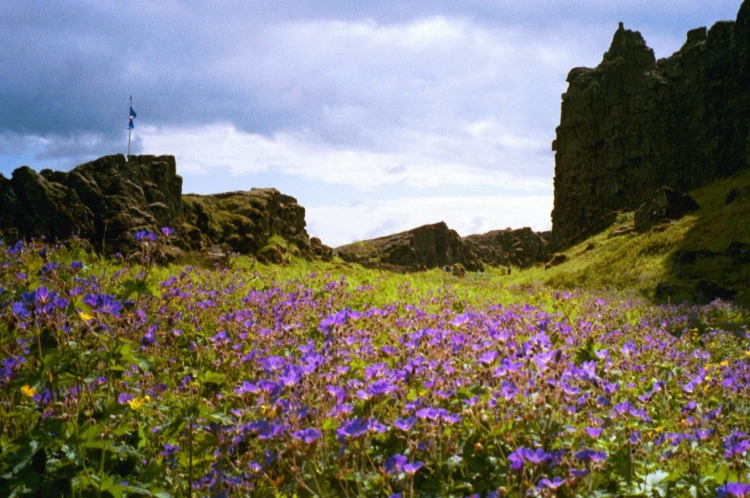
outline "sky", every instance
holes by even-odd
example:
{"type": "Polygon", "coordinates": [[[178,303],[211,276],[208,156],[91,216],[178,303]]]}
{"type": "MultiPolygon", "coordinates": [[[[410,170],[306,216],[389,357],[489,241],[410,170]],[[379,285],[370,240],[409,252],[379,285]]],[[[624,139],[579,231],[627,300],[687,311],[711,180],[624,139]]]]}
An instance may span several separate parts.
{"type": "Polygon", "coordinates": [[[443,221],[462,235],[529,226],[537,231],[550,230],[553,201],[554,154],[551,150],[568,72],[574,67],[599,65],[620,22],[628,29],[640,31],[658,58],[668,57],[683,45],[688,30],[736,18],[741,0],[401,0],[215,0],[3,0],[0,20],[0,173],[7,177],[20,165],[64,171],[101,156],[127,152],[130,95],[135,113],[132,154],[175,155],[184,193],[208,194],[270,186],[294,197],[306,208],[307,232],[333,247],[443,221]]]}

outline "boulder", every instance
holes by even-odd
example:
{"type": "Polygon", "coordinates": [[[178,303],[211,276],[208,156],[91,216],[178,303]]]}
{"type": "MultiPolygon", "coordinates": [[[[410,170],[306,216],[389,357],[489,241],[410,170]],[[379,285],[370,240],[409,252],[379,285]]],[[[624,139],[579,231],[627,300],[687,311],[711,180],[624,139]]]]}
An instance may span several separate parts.
{"type": "Polygon", "coordinates": [[[678,220],[687,215],[694,212],[699,209],[698,204],[688,195],[684,193],[676,191],[668,187],[661,187],[653,197],[642,205],[634,214],[634,229],[640,233],[648,232],[652,227],[662,223],[678,220]]]}
{"type": "Polygon", "coordinates": [[[545,270],[546,270],[564,263],[568,261],[568,256],[564,254],[554,254],[549,261],[545,264],[545,270]]]}
{"type": "MultiPolygon", "coordinates": [[[[282,238],[286,247],[290,247],[300,255],[312,255],[312,250],[305,226],[305,209],[292,197],[281,194],[278,190],[271,188],[262,189],[254,188],[248,191],[239,191],[210,195],[186,194],[183,198],[184,219],[187,225],[197,228],[200,234],[191,240],[195,250],[214,245],[227,244],[236,253],[256,255],[267,246],[272,237],[276,236],[282,238]]],[[[280,259],[277,254],[263,258],[274,263],[280,259]]]]}
{"type": "Polygon", "coordinates": [[[502,267],[515,266],[521,268],[527,268],[538,262],[543,261],[545,257],[547,242],[541,234],[533,232],[529,227],[514,230],[510,229],[491,231],[484,234],[470,235],[463,238],[463,240],[471,250],[484,264],[496,267],[502,267]]]}

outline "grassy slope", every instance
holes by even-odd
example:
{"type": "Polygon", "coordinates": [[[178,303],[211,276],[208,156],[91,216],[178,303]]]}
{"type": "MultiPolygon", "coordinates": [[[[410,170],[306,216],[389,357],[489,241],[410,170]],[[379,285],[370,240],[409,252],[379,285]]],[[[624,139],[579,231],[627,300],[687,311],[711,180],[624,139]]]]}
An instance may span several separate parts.
{"type": "Polygon", "coordinates": [[[679,275],[675,273],[672,257],[678,250],[707,250],[722,252],[734,241],[750,244],[750,170],[690,192],[701,207],[699,211],[659,231],[608,238],[613,229],[629,222],[628,215],[621,215],[617,223],[607,230],[567,250],[568,262],[548,270],[536,268],[516,273],[512,278],[513,283],[526,284],[537,280],[558,288],[614,288],[620,290],[633,289],[647,297],[653,298],[658,284],[663,282],[688,289],[699,279],[708,279],[723,287],[737,291],[736,302],[750,304],[750,265],[735,266],[729,258],[722,256],[700,259],[679,275]],[[727,195],[734,189],[738,194],[737,199],[727,205],[727,195]]]}
{"type": "MultiPolygon", "coordinates": [[[[700,259],[680,274],[676,273],[672,259],[675,252],[682,250],[707,250],[722,252],[734,241],[750,244],[750,170],[689,193],[701,207],[699,211],[662,229],[643,234],[632,233],[624,236],[609,238],[609,234],[620,225],[632,224],[632,213],[621,215],[616,223],[605,231],[565,251],[569,259],[566,263],[547,270],[541,267],[513,271],[512,275],[489,267],[485,274],[471,274],[460,281],[462,292],[467,300],[475,299],[489,291],[505,302],[517,299],[507,287],[525,288],[541,282],[557,289],[614,289],[620,291],[632,290],[652,300],[657,287],[662,282],[687,289],[683,298],[689,298],[689,290],[699,278],[708,279],[723,287],[737,291],[736,302],[750,306],[750,265],[736,266],[725,256],[700,259]],[[727,195],[734,189],[739,194],[732,203],[726,204],[727,195]]],[[[408,285],[412,290],[428,292],[446,285],[458,284],[460,280],[436,269],[426,272],[403,275],[371,269],[337,260],[327,263],[292,257],[290,264],[282,266],[255,264],[251,258],[237,257],[232,266],[273,275],[278,281],[299,279],[311,273],[346,275],[351,287],[374,284],[382,291],[382,302],[386,303],[398,298],[401,286],[408,285]]]]}

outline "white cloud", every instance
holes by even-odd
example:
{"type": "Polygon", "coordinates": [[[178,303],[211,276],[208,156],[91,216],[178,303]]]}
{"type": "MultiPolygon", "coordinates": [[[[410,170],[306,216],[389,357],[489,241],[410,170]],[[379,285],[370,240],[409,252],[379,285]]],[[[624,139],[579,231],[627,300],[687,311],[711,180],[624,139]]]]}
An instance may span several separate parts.
{"type": "Polygon", "coordinates": [[[553,198],[549,196],[517,196],[501,197],[495,196],[420,198],[404,198],[384,201],[375,199],[364,200],[353,204],[307,208],[306,217],[309,233],[320,238],[326,244],[334,247],[360,240],[364,240],[408,230],[423,225],[443,221],[462,236],[510,227],[517,228],[528,226],[537,231],[549,230],[553,198]]]}
{"type": "MultiPolygon", "coordinates": [[[[421,137],[412,150],[393,152],[373,152],[365,150],[339,148],[308,141],[290,134],[279,134],[271,138],[242,132],[227,123],[197,128],[142,128],[139,133],[143,152],[149,154],[171,153],[176,156],[181,174],[205,174],[211,172],[224,171],[231,175],[273,171],[331,184],[353,186],[364,190],[386,185],[403,185],[418,188],[450,185],[460,187],[496,187],[508,190],[550,190],[550,181],[541,177],[528,177],[507,171],[498,166],[495,170],[485,166],[486,159],[464,155],[460,144],[452,154],[444,154],[453,147],[445,137],[421,137]]],[[[514,149],[530,152],[518,139],[500,137],[499,140],[512,140],[514,149]]],[[[532,149],[538,145],[533,141],[529,143],[532,149]]]]}

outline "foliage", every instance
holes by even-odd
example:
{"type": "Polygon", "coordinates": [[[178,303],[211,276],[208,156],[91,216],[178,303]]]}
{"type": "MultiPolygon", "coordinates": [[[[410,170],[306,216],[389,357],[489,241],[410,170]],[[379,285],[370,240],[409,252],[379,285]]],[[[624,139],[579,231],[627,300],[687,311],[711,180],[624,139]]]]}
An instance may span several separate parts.
{"type": "Polygon", "coordinates": [[[718,286],[735,291],[735,302],[750,306],[750,263],[736,261],[724,254],[732,242],[750,245],[750,169],[728,178],[714,182],[689,193],[701,207],[697,212],[673,223],[657,227],[644,234],[633,232],[623,236],[609,237],[616,228],[632,223],[633,213],[621,213],[612,227],[567,250],[568,262],[546,270],[542,267],[524,271],[515,271],[507,280],[519,284],[541,281],[557,289],[612,289],[634,291],[653,301],[658,286],[665,283],[677,288],[685,288],[685,295],[680,300],[690,299],[696,283],[701,280],[709,280],[718,286]],[[675,265],[675,255],[681,251],[713,252],[713,256],[699,258],[692,264],[675,265]]]}
{"type": "Polygon", "coordinates": [[[412,275],[391,275],[337,262],[332,264],[296,262],[286,267],[258,267],[238,258],[233,269],[157,268],[153,265],[170,232],[138,235],[141,250],[117,263],[84,259],[78,250],[36,242],[0,247],[0,480],[1,496],[629,496],[742,496],[750,479],[750,362],[749,313],[720,301],[707,306],[652,306],[635,296],[621,293],[557,292],[537,283],[508,288],[505,278],[491,273],[459,280],[436,270],[412,275]]]}

